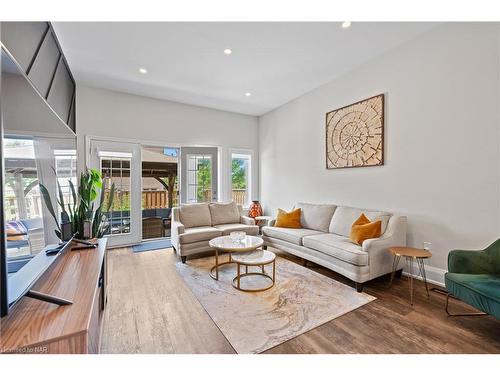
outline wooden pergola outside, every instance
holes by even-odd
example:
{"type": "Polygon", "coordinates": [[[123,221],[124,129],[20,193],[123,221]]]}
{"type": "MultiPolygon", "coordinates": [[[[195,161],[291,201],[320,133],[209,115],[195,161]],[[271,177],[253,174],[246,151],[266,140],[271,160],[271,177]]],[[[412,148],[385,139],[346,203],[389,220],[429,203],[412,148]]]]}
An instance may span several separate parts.
{"type": "Polygon", "coordinates": [[[174,193],[175,185],[177,177],[178,169],[177,171],[178,163],[159,162],[155,162],[145,161],[142,164],[142,178],[153,178],[159,182],[167,191],[168,203],[167,203],[169,208],[173,208],[174,197],[174,193]]]}

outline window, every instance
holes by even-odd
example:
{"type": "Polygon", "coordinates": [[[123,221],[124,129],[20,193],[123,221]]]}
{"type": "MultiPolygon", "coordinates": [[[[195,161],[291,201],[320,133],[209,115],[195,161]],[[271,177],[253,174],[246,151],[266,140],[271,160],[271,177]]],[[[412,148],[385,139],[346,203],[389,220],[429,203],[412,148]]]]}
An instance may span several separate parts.
{"type": "Polygon", "coordinates": [[[113,204],[110,210],[109,215],[110,225],[106,233],[108,235],[117,235],[130,233],[130,224],[131,184],[130,175],[131,155],[124,153],[100,152],[101,173],[104,180],[105,197],[104,204],[106,206],[109,199],[109,193],[113,182],[115,186],[115,191],[113,200],[113,204]]]}
{"type": "Polygon", "coordinates": [[[247,207],[250,205],[251,197],[251,157],[250,153],[231,153],[231,194],[232,200],[243,207],[247,207]]]}
{"type": "MultiPolygon", "coordinates": [[[[77,174],[76,167],[77,159],[76,150],[54,150],[55,166],[55,170],[58,182],[61,188],[63,195],[64,201],[66,204],[73,205],[73,197],[70,186],[69,181],[73,183],[75,190],[78,188],[77,183],[77,174]]],[[[61,211],[59,205],[59,212],[61,211]]]]}
{"type": "Polygon", "coordinates": [[[210,202],[212,197],[212,160],[211,155],[203,155],[187,154],[187,202],[191,203],[202,202],[210,202]]]}

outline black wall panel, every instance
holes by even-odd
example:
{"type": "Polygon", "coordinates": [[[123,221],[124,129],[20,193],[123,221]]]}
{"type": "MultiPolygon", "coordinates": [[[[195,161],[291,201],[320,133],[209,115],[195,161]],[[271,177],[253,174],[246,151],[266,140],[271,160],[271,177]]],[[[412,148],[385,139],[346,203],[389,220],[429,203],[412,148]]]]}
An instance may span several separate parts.
{"type": "Polygon", "coordinates": [[[2,42],[17,61],[25,73],[27,73],[42,41],[49,28],[48,22],[2,22],[1,28],[2,42]]]}
{"type": "Polygon", "coordinates": [[[60,59],[56,72],[47,100],[49,104],[64,122],[68,123],[70,110],[75,86],[72,80],[69,72],[64,61],[60,59]]]}
{"type": "Polygon", "coordinates": [[[70,115],[68,123],[68,125],[76,134],[76,99],[74,96],[72,103],[70,111],[70,115]]]}
{"type": "Polygon", "coordinates": [[[1,42],[16,61],[36,89],[49,105],[70,128],[75,132],[75,110],[74,106],[75,90],[75,82],[59,45],[53,29],[48,22],[1,22],[0,27],[1,42]]]}
{"type": "Polygon", "coordinates": [[[58,62],[60,57],[60,53],[52,32],[48,32],[42,44],[38,53],[28,74],[28,77],[44,98],[47,98],[48,93],[55,73],[57,68],[58,62]]]}

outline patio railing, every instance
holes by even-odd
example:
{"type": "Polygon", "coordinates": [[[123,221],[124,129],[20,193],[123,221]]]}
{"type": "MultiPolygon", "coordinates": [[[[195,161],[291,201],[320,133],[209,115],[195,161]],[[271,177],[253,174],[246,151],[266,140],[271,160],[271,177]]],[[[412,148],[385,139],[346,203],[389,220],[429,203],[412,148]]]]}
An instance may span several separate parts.
{"type": "Polygon", "coordinates": [[[246,189],[233,189],[232,192],[232,200],[238,204],[243,206],[245,205],[247,201],[246,196],[246,189]]]}
{"type": "MultiPolygon", "coordinates": [[[[165,208],[169,207],[168,200],[168,195],[166,191],[142,191],[142,205],[143,209],[165,208]]],[[[247,202],[245,189],[232,189],[232,200],[238,204],[243,205],[247,202]]],[[[174,191],[174,200],[173,205],[174,207],[179,204],[178,199],[178,195],[177,191],[174,191]]],[[[207,192],[207,197],[210,195],[208,190],[207,192]]]]}
{"type": "MultiPolygon", "coordinates": [[[[168,196],[168,191],[142,191],[142,205],[143,209],[165,208],[169,207],[168,196]]],[[[173,206],[177,206],[177,192],[174,191],[174,202],[173,206]]]]}

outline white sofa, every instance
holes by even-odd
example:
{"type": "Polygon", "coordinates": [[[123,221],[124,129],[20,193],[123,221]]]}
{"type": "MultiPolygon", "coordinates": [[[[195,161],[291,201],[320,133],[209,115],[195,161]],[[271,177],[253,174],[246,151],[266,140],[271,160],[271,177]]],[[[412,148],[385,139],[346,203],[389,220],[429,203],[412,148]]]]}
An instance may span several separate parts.
{"type": "MultiPolygon", "coordinates": [[[[354,281],[359,292],[363,291],[363,283],[392,271],[393,259],[388,251],[389,247],[406,245],[406,217],[394,215],[388,212],[342,206],[337,206],[333,204],[321,204],[297,203],[294,208],[301,208],[301,229],[280,228],[274,226],[274,220],[262,229],[264,245],[282,250],[323,266],[343,275],[354,281]],[[363,213],[371,220],[382,220],[382,234],[380,238],[364,240],[362,247],[350,241],[349,237],[352,224],[363,213]]],[[[401,264],[398,270],[403,269],[401,264]]]]}
{"type": "Polygon", "coordinates": [[[242,215],[242,207],[233,202],[227,203],[207,203],[185,204],[173,209],[172,215],[171,234],[171,239],[172,245],[177,253],[181,257],[182,263],[186,262],[187,256],[205,252],[210,250],[209,241],[214,238],[219,236],[228,235],[234,231],[244,231],[249,235],[257,235],[259,231],[259,227],[255,224],[255,220],[242,215]]]}

